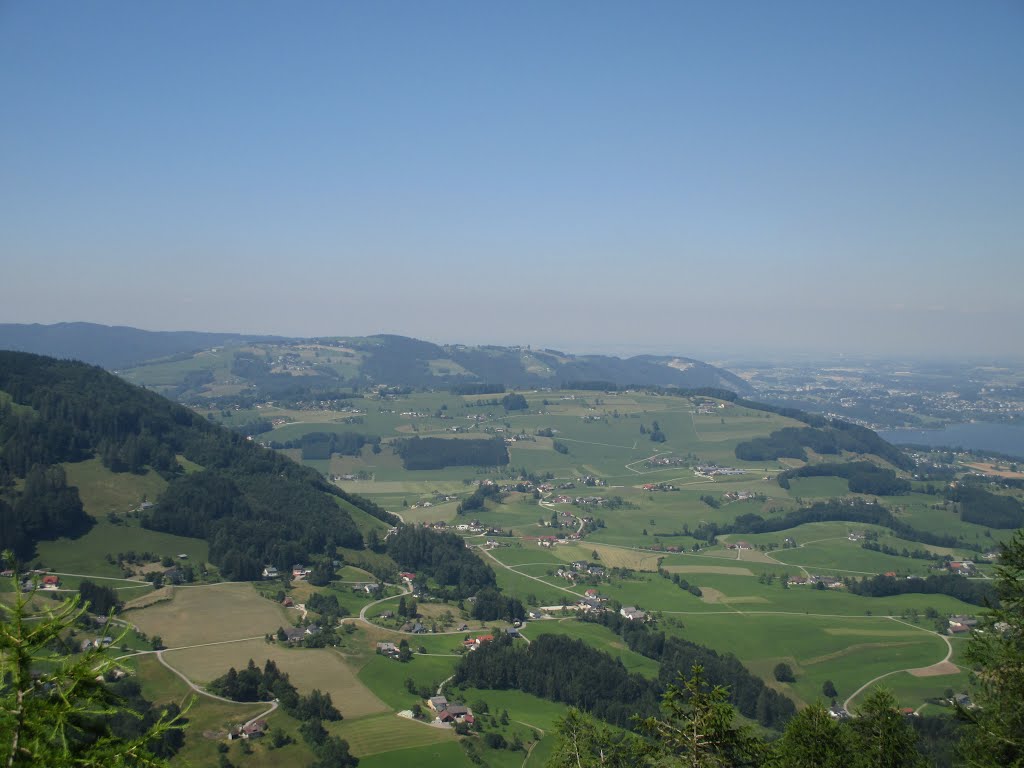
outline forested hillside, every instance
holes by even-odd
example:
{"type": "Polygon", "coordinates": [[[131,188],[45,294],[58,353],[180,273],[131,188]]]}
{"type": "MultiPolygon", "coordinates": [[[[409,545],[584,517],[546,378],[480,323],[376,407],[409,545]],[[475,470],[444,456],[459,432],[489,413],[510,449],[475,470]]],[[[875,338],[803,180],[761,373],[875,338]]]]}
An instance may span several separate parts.
{"type": "Polygon", "coordinates": [[[74,488],[68,488],[61,465],[98,457],[112,472],[139,473],[155,470],[171,482],[142,524],[154,529],[207,539],[210,544],[210,559],[230,578],[255,578],[266,561],[283,567],[339,546],[362,547],[362,538],[348,513],[334,499],[344,499],[382,521],[391,517],[375,504],[332,487],[317,472],[209,422],[193,412],[155,394],[129,384],[99,368],[80,363],[15,352],[0,352],[0,457],[0,545],[28,558],[37,540],[82,535],[91,525],[74,488]],[[205,470],[186,474],[177,460],[179,454],[205,470]]]}

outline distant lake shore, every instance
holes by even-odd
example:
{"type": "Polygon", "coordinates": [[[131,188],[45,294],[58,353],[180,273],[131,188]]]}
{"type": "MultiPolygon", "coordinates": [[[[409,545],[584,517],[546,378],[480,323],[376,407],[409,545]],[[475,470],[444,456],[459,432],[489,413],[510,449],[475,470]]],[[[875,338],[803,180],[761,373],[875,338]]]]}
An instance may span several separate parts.
{"type": "Polygon", "coordinates": [[[964,448],[974,450],[987,450],[1017,456],[1024,459],[1024,427],[1005,424],[976,422],[972,423],[951,424],[942,429],[930,430],[905,429],[878,431],[879,436],[894,444],[916,444],[938,447],[964,448]]]}

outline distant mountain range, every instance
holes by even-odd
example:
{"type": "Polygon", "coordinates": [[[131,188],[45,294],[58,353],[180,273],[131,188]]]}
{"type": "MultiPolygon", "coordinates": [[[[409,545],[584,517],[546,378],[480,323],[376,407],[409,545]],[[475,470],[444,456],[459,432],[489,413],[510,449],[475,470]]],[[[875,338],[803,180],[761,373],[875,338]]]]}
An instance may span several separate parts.
{"type": "Polygon", "coordinates": [[[556,350],[525,347],[441,345],[402,336],[292,338],[221,333],[148,331],[122,326],[106,326],[88,323],[63,323],[52,325],[0,324],[0,348],[85,361],[120,373],[133,382],[154,387],[177,398],[211,394],[240,386],[261,395],[313,393],[352,386],[445,387],[485,383],[510,388],[561,387],[574,384],[695,388],[714,387],[748,395],[752,390],[744,380],[723,369],[687,357],[643,355],[626,358],[602,355],[574,355],[556,350]]]}

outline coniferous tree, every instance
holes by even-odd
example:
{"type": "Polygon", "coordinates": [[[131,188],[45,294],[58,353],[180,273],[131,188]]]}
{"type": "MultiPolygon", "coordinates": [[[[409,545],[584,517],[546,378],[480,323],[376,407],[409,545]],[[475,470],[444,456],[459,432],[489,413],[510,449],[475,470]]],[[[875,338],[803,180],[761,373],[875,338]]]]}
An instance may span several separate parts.
{"type": "Polygon", "coordinates": [[[129,738],[117,734],[119,721],[139,717],[104,680],[105,674],[114,670],[117,663],[99,649],[69,655],[62,639],[85,613],[77,596],[33,615],[29,596],[17,595],[12,604],[0,603],[0,727],[0,759],[10,768],[42,766],[62,768],[85,766],[108,766],[112,768],[159,767],[169,763],[155,754],[167,736],[183,727],[184,713],[174,708],[142,723],[129,738]]]}
{"type": "Polygon", "coordinates": [[[988,614],[978,632],[973,633],[968,648],[967,659],[977,667],[973,696],[978,707],[963,712],[970,722],[961,741],[961,752],[968,765],[982,767],[1007,766],[1017,768],[1024,765],[1024,531],[1018,531],[1002,549],[996,571],[996,588],[1001,606],[988,614]]]}

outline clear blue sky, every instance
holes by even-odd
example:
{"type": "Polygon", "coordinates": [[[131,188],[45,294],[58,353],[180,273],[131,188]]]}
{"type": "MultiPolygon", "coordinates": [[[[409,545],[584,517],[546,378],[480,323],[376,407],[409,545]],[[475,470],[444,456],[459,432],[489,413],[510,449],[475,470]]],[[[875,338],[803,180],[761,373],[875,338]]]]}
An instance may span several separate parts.
{"type": "Polygon", "coordinates": [[[313,335],[395,332],[438,341],[546,344],[577,350],[643,348],[704,355],[743,349],[963,355],[1021,353],[1024,313],[1024,2],[541,2],[491,3],[303,2],[0,2],[0,322],[86,321],[142,327],[313,335]]]}

